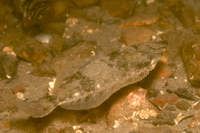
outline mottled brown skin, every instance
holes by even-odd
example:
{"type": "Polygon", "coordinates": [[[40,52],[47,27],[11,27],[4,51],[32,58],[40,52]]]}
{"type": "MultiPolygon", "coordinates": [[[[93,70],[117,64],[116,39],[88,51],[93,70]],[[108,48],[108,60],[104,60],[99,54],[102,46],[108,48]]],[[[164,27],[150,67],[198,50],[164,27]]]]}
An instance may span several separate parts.
{"type": "Polygon", "coordinates": [[[119,49],[108,54],[91,57],[77,61],[72,64],[67,68],[61,71],[57,74],[56,81],[53,91],[53,95],[49,96],[45,93],[36,100],[30,100],[24,101],[17,99],[17,105],[27,112],[26,113],[34,117],[42,117],[49,114],[53,109],[60,105],[62,107],[66,109],[79,110],[88,109],[93,108],[98,106],[107,99],[114,93],[123,87],[137,82],[141,80],[146,77],[151,70],[154,69],[157,63],[161,57],[161,53],[165,50],[166,46],[165,44],[152,42],[145,43],[139,44],[132,46],[127,46],[119,49]]]}
{"type": "Polygon", "coordinates": [[[121,88],[130,84],[135,83],[141,80],[148,75],[149,71],[150,71],[155,67],[156,63],[160,60],[161,56],[159,53],[164,49],[156,49],[159,51],[149,49],[148,45],[155,45],[155,43],[147,43],[145,44],[140,44],[137,46],[128,46],[120,49],[109,54],[96,57],[89,58],[84,62],[80,62],[82,63],[77,62],[68,69],[63,71],[58,74],[57,78],[58,82],[56,82],[54,89],[58,91],[56,94],[62,107],[66,109],[73,109],[77,110],[88,109],[93,108],[98,106],[107,99],[115,92],[121,88]],[[150,51],[145,51],[148,49],[150,51]]]}

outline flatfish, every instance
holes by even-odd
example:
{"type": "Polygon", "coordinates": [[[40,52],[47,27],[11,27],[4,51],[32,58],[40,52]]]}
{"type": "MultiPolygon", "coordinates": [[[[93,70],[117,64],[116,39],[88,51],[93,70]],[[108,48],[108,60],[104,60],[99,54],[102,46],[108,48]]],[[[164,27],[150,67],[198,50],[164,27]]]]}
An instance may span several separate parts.
{"type": "Polygon", "coordinates": [[[57,75],[55,85],[52,91],[52,95],[46,94],[36,100],[24,100],[16,99],[16,105],[22,109],[31,116],[36,117],[42,117],[47,115],[58,106],[60,106],[66,109],[75,110],[81,110],[93,108],[98,106],[111,96],[111,95],[117,91],[121,88],[139,81],[146,77],[152,69],[154,69],[157,63],[161,59],[162,53],[166,48],[166,44],[162,41],[157,42],[151,41],[149,42],[143,43],[131,46],[123,47],[117,50],[110,53],[87,58],[78,60],[73,63],[68,67],[60,71],[57,75]]]}

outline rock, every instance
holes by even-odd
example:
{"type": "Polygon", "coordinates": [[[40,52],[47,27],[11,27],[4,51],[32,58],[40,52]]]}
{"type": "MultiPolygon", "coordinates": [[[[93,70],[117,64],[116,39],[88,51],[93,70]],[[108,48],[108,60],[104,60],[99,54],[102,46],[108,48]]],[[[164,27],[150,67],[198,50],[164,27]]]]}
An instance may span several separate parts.
{"type": "Polygon", "coordinates": [[[123,33],[121,37],[123,43],[127,45],[132,45],[140,43],[142,43],[150,41],[150,37],[152,34],[156,34],[156,31],[149,29],[151,28],[140,27],[136,27],[131,29],[130,29],[123,33]]]}
{"type": "Polygon", "coordinates": [[[135,27],[152,25],[158,21],[159,17],[157,15],[153,14],[148,14],[142,13],[144,14],[140,14],[136,16],[133,16],[129,18],[124,21],[123,22],[123,23],[119,25],[119,29],[120,28],[135,27]]]}
{"type": "Polygon", "coordinates": [[[17,55],[19,57],[30,62],[41,62],[46,58],[47,58],[49,53],[47,52],[49,52],[48,48],[44,47],[41,43],[30,37],[23,35],[21,36],[17,39],[16,39],[14,43],[15,43],[15,45],[13,49],[14,51],[17,55]]]}
{"type": "Polygon", "coordinates": [[[116,17],[126,17],[130,15],[130,13],[134,12],[133,11],[135,6],[135,2],[132,0],[108,0],[110,1],[106,0],[101,0],[100,6],[102,10],[107,10],[111,16],[116,17]]]}
{"type": "Polygon", "coordinates": [[[56,51],[60,51],[59,52],[64,49],[64,44],[65,40],[62,38],[57,36],[53,36],[50,40],[49,42],[49,46],[56,50],[56,51]]]}
{"type": "Polygon", "coordinates": [[[162,58],[165,58],[163,55],[160,61],[159,61],[155,69],[151,72],[151,76],[155,78],[159,78],[166,79],[172,75],[173,73],[173,72],[172,68],[167,65],[167,63],[162,62],[162,58]]]}
{"type": "Polygon", "coordinates": [[[148,119],[157,115],[157,110],[151,103],[146,100],[146,93],[147,91],[142,88],[133,85],[126,88],[130,88],[128,92],[129,92],[128,94],[124,94],[118,101],[113,104],[108,113],[107,120],[108,126],[112,128],[118,128],[123,123],[127,121],[132,121],[132,123],[136,122],[138,118],[143,119],[148,119]]]}
{"type": "Polygon", "coordinates": [[[156,126],[161,125],[166,125],[164,124],[169,125],[174,125],[175,124],[174,119],[176,118],[176,114],[172,112],[168,111],[163,111],[159,113],[156,117],[152,123],[152,124],[156,126]]]}
{"type": "Polygon", "coordinates": [[[165,95],[160,95],[153,99],[153,102],[157,105],[161,107],[163,107],[167,104],[171,104],[171,105],[175,104],[178,100],[178,97],[174,94],[163,94],[165,95]]]}
{"type": "Polygon", "coordinates": [[[176,107],[181,110],[188,110],[190,107],[190,103],[189,102],[185,100],[180,100],[182,101],[178,101],[176,104],[176,107]]]}
{"type": "Polygon", "coordinates": [[[195,96],[188,91],[187,88],[178,88],[174,93],[178,95],[179,97],[189,100],[196,100],[195,96]]]}
{"type": "Polygon", "coordinates": [[[167,104],[165,107],[165,110],[172,111],[176,111],[177,109],[178,108],[174,105],[167,104]]]}

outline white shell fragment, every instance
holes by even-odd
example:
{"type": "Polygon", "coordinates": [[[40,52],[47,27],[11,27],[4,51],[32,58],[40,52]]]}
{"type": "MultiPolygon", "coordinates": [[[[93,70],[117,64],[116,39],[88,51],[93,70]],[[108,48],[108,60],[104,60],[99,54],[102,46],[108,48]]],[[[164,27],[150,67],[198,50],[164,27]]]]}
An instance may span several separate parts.
{"type": "Polygon", "coordinates": [[[40,34],[36,36],[35,35],[35,39],[42,43],[49,43],[51,38],[52,38],[52,35],[48,34],[40,34]]]}

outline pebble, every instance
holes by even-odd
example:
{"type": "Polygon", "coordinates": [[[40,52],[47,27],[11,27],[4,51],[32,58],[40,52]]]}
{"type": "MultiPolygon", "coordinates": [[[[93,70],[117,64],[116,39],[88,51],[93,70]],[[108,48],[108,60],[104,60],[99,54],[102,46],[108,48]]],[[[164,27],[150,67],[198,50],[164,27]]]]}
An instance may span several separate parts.
{"type": "Polygon", "coordinates": [[[16,39],[15,41],[16,45],[13,50],[14,50],[14,51],[17,55],[19,57],[27,61],[32,62],[41,62],[49,55],[49,51],[46,47],[42,46],[40,42],[39,42],[33,38],[29,37],[25,35],[20,36],[21,39],[19,40],[16,39]]]}
{"type": "Polygon", "coordinates": [[[172,111],[176,111],[177,109],[175,105],[169,105],[168,103],[165,107],[165,110],[172,111]]]}
{"type": "Polygon", "coordinates": [[[134,28],[133,28],[124,32],[121,37],[122,41],[125,45],[132,45],[140,43],[142,43],[150,41],[150,37],[151,35],[156,33],[156,31],[149,29],[151,28],[140,27],[136,27],[134,28]]]}
{"type": "Polygon", "coordinates": [[[187,89],[188,88],[178,88],[174,93],[178,95],[179,97],[189,100],[195,100],[196,99],[193,94],[190,93],[187,89]]]}
{"type": "Polygon", "coordinates": [[[184,100],[181,100],[176,103],[176,107],[181,110],[188,110],[190,107],[190,103],[188,101],[184,100]]]}
{"type": "Polygon", "coordinates": [[[153,14],[154,15],[150,14],[143,14],[141,15],[132,17],[123,22],[120,26],[119,24],[119,28],[135,27],[144,26],[151,25],[155,23],[159,18],[158,16],[153,14]]]}
{"type": "Polygon", "coordinates": [[[163,107],[167,104],[173,105],[174,104],[178,101],[178,97],[174,94],[163,94],[165,95],[160,95],[153,99],[153,102],[157,105],[161,107],[163,107]]]}
{"type": "Polygon", "coordinates": [[[157,109],[151,104],[146,100],[146,93],[147,91],[137,86],[131,85],[133,86],[126,87],[126,89],[128,89],[129,94],[126,94],[116,101],[111,107],[108,113],[107,120],[108,127],[115,128],[117,128],[121,126],[125,121],[132,120],[131,122],[133,123],[137,121],[138,118],[144,119],[148,119],[151,117],[155,117],[157,114],[157,109]]]}
{"type": "Polygon", "coordinates": [[[102,8],[100,9],[107,10],[111,16],[116,17],[126,17],[132,13],[134,9],[135,5],[134,1],[130,0],[101,0],[100,7],[102,8]]]}
{"type": "Polygon", "coordinates": [[[156,126],[161,125],[174,125],[175,124],[174,119],[176,118],[176,114],[170,111],[163,111],[159,113],[156,117],[152,123],[152,124],[156,126]]]}

